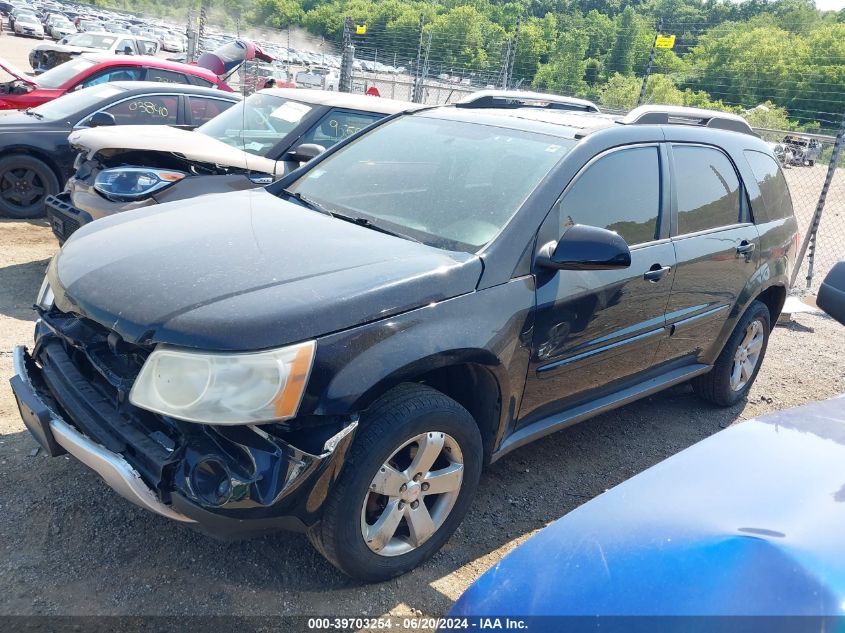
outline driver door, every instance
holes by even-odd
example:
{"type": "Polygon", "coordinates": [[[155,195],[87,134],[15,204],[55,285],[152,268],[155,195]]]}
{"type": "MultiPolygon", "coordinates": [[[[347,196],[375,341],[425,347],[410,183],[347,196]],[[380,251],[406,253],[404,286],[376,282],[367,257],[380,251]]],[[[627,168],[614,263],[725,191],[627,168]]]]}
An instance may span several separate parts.
{"type": "Polygon", "coordinates": [[[658,143],[613,149],[595,158],[578,175],[549,215],[540,234],[561,236],[574,223],[614,230],[625,239],[631,249],[631,266],[625,269],[584,271],[536,269],[536,310],[529,373],[520,412],[520,425],[524,425],[616,389],[639,378],[638,374],[650,368],[661,340],[665,338],[664,315],[670,294],[675,263],[674,249],[668,238],[668,182],[665,150],[658,143]]]}

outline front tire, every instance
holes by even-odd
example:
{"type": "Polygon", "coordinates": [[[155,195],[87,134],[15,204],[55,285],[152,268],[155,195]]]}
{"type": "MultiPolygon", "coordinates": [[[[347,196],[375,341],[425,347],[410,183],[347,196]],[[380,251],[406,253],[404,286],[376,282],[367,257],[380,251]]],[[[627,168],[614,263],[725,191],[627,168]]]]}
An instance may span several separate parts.
{"type": "Polygon", "coordinates": [[[439,391],[423,385],[403,384],[384,395],[362,416],[360,433],[353,443],[339,480],[327,499],[321,522],[309,531],[309,540],[331,563],[347,575],[368,582],[378,582],[406,573],[428,559],[442,547],[463,519],[475,494],[482,466],[483,452],[480,432],[473,418],[465,408],[439,391]]]}
{"type": "Polygon", "coordinates": [[[44,203],[47,197],[59,193],[59,182],[54,172],[42,160],[21,154],[13,154],[0,159],[0,215],[18,219],[29,219],[45,215],[44,203]]]}
{"type": "Polygon", "coordinates": [[[697,395],[719,406],[729,407],[746,397],[760,369],[767,348],[771,327],[771,318],[768,307],[761,302],[754,300],[738,323],[710,372],[692,380],[692,386],[697,395]]]}

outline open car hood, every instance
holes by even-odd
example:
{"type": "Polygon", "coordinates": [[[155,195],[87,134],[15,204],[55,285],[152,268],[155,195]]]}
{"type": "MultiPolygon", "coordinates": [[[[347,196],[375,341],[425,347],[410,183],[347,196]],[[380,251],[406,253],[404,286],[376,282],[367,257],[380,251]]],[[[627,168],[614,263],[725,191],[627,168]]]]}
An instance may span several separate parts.
{"type": "Polygon", "coordinates": [[[252,170],[256,172],[273,174],[276,167],[276,161],[245,152],[201,133],[184,130],[162,125],[144,126],[121,125],[112,127],[106,126],[73,131],[69,137],[70,144],[84,152],[89,159],[99,152],[145,151],[177,154],[187,160],[252,170]]]}
{"type": "Polygon", "coordinates": [[[213,72],[220,77],[228,75],[246,61],[255,59],[266,62],[272,62],[275,58],[263,51],[258,45],[247,39],[240,39],[224,44],[211,52],[202,54],[196,64],[213,72]]]}
{"type": "Polygon", "coordinates": [[[36,82],[33,78],[26,75],[20,70],[12,64],[0,57],[0,69],[11,75],[16,79],[33,86],[37,86],[36,82]]]}

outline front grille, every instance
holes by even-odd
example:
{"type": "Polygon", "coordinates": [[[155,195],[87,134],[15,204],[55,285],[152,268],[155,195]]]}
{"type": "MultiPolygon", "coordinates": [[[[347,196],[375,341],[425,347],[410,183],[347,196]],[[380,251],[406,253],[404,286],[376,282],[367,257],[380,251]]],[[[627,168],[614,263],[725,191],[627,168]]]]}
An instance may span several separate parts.
{"type": "Polygon", "coordinates": [[[72,314],[54,309],[42,315],[42,320],[61,340],[70,359],[74,365],[103,395],[108,397],[116,406],[126,402],[133,383],[151,350],[144,347],[126,343],[115,333],[95,322],[72,314]]]}
{"type": "Polygon", "coordinates": [[[108,449],[126,456],[148,484],[165,494],[166,482],[172,474],[176,452],[182,441],[182,434],[176,422],[133,406],[127,399],[132,385],[151,349],[125,342],[114,332],[91,320],[53,308],[41,313],[42,322],[50,331],[39,338],[32,355],[41,367],[43,379],[60,412],[82,432],[108,449]]]}

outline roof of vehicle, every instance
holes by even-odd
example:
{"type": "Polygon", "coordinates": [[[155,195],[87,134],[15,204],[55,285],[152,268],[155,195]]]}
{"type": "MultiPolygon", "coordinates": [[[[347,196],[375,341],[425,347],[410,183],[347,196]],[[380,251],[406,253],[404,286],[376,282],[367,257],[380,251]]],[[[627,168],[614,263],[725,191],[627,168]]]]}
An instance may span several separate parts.
{"type": "Polygon", "coordinates": [[[171,61],[157,57],[136,55],[132,56],[124,55],[116,55],[92,53],[87,53],[82,56],[99,64],[108,65],[138,66],[159,68],[161,69],[185,72],[211,80],[216,83],[220,81],[219,77],[212,72],[200,66],[171,61]]]}
{"type": "Polygon", "coordinates": [[[235,102],[242,100],[242,96],[237,93],[222,91],[216,88],[196,86],[189,84],[167,83],[152,81],[118,81],[100,85],[111,87],[115,87],[129,93],[138,92],[145,92],[153,90],[162,92],[183,93],[200,96],[207,96],[224,99],[235,102]]]}
{"type": "Polygon", "coordinates": [[[474,92],[458,102],[457,105],[461,106],[486,107],[495,108],[499,105],[511,107],[546,107],[550,109],[564,109],[569,105],[572,110],[579,109],[596,113],[600,112],[599,107],[593,102],[583,99],[573,97],[526,91],[487,89],[474,92]],[[564,106],[561,108],[555,108],[555,106],[564,106]]]}
{"type": "Polygon", "coordinates": [[[457,106],[443,106],[426,110],[422,115],[447,119],[462,120],[547,134],[563,138],[578,139],[599,130],[614,127],[641,125],[666,125],[715,129],[741,133],[756,137],[747,122],[737,115],[711,110],[673,106],[640,106],[624,116],[596,113],[527,107],[505,108],[500,109],[483,106],[477,109],[464,103],[457,106]]]}
{"type": "Polygon", "coordinates": [[[330,91],[310,89],[272,88],[261,90],[260,92],[316,105],[364,110],[384,114],[390,114],[424,107],[419,104],[371,96],[330,91]]]}

